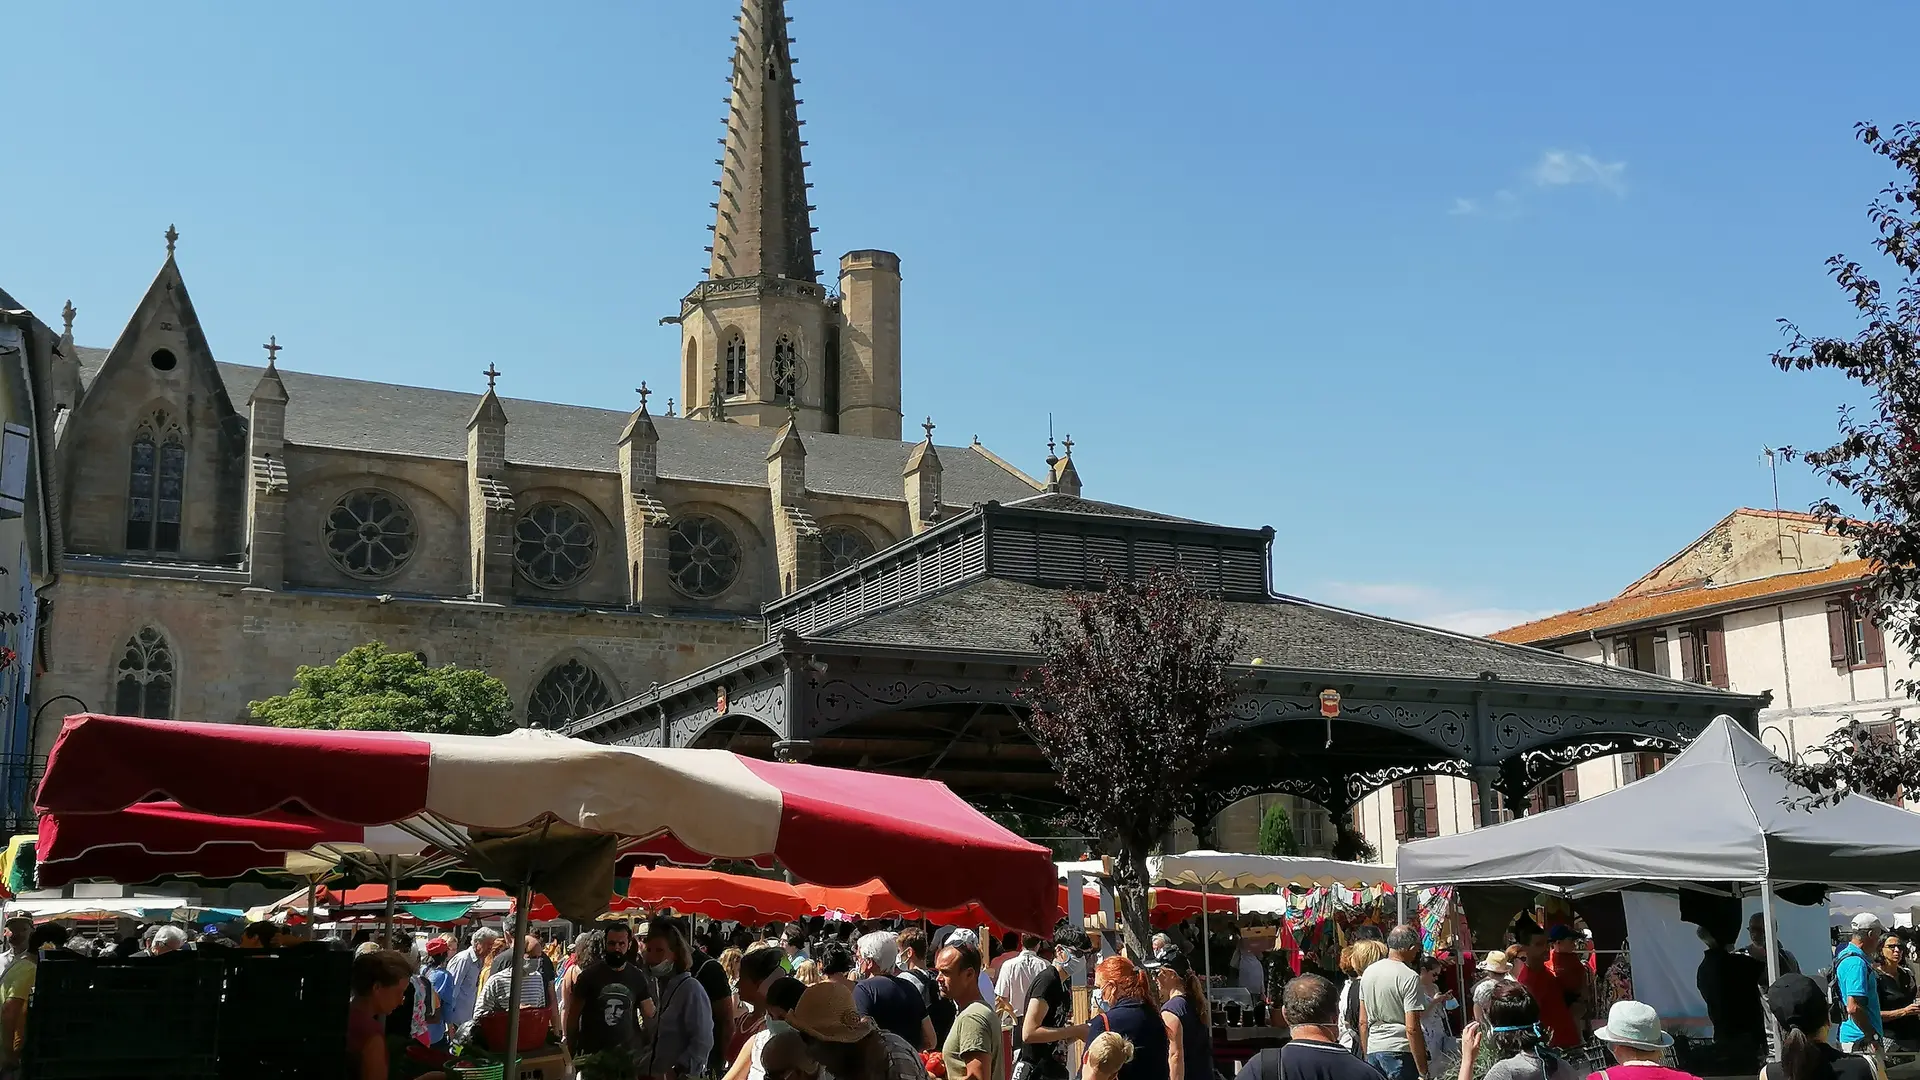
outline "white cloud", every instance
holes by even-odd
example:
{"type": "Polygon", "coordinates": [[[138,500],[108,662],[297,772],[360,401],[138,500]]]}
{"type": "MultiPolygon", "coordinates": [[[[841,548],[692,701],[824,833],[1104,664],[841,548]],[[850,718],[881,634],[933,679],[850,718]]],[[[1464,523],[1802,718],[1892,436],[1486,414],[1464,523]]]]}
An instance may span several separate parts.
{"type": "Polygon", "coordinates": [[[1363,583],[1334,581],[1322,583],[1309,597],[1339,606],[1469,634],[1484,635],[1549,615],[1553,611],[1510,608],[1475,603],[1475,599],[1450,590],[1409,583],[1363,583]]]}
{"type": "Polygon", "coordinates": [[[1596,188],[1620,198],[1626,195],[1626,162],[1605,160],[1585,152],[1548,148],[1522,175],[1519,188],[1501,188],[1488,197],[1455,196],[1447,212],[1451,216],[1513,218],[1523,214],[1531,197],[1544,197],[1552,191],[1583,186],[1596,188]]]}
{"type": "Polygon", "coordinates": [[[1587,153],[1552,149],[1545,151],[1529,172],[1529,179],[1536,187],[1549,188],[1591,184],[1619,196],[1625,194],[1624,173],[1627,165],[1624,161],[1612,162],[1603,161],[1587,153]]]}

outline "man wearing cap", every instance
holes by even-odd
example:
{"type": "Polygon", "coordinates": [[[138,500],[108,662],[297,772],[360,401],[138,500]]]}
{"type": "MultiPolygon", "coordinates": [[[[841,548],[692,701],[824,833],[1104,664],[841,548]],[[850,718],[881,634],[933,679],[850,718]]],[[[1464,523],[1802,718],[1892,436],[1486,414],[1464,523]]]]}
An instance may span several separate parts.
{"type": "Polygon", "coordinates": [[[1844,1006],[1845,1017],[1839,1028],[1838,1035],[1842,1051],[1878,1058],[1878,1049],[1883,1030],[1880,1013],[1878,988],[1872,958],[1877,952],[1884,928],[1879,918],[1870,912],[1862,912],[1852,919],[1850,943],[1837,955],[1835,970],[1837,994],[1844,1006]]]}
{"type": "MultiPolygon", "coordinates": [[[[1626,1000],[1615,1003],[1610,1010],[1606,1024],[1595,1033],[1596,1038],[1606,1044],[1620,1068],[1633,1068],[1631,1080],[1699,1080],[1691,1074],[1664,1066],[1664,1051],[1673,1045],[1673,1037],[1663,1030],[1658,1014],[1652,1006],[1636,1001],[1626,1000]]],[[[1620,1080],[1604,1071],[1590,1075],[1588,1080],[1620,1080]]]]}
{"type": "Polygon", "coordinates": [[[1572,1049],[1582,1044],[1582,1033],[1569,1008],[1569,993],[1577,991],[1554,972],[1549,963],[1550,946],[1548,933],[1529,917],[1523,916],[1512,929],[1521,959],[1514,976],[1534,997],[1539,1009],[1541,1024],[1548,1029],[1550,1045],[1557,1049],[1572,1049]]]}
{"type": "Polygon", "coordinates": [[[439,1005],[434,1021],[427,1023],[427,1038],[429,1045],[439,1045],[445,1040],[447,1028],[446,1018],[447,1006],[447,994],[453,983],[452,977],[447,967],[452,952],[451,943],[445,934],[428,939],[424,947],[427,963],[424,975],[439,1005]]]}

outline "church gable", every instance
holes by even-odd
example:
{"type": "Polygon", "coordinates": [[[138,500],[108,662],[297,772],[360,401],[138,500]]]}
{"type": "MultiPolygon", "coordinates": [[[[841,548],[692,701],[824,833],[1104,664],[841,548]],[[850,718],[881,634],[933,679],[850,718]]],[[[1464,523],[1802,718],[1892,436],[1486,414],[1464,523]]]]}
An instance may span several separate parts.
{"type": "Polygon", "coordinates": [[[67,484],[68,548],[89,554],[208,563],[238,563],[242,557],[245,495],[245,422],[234,409],[173,255],[171,229],[168,257],[86,389],[63,436],[59,455],[67,484]]]}

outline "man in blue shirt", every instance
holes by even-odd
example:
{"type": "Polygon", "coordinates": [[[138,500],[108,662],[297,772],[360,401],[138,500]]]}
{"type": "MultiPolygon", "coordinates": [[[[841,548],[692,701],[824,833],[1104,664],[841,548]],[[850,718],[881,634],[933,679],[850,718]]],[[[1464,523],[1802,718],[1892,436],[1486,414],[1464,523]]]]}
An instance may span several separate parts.
{"type": "Polygon", "coordinates": [[[1877,1059],[1879,1046],[1883,1032],[1876,979],[1871,958],[1877,953],[1884,929],[1879,917],[1864,911],[1852,920],[1850,942],[1836,957],[1835,975],[1838,995],[1846,1013],[1838,1032],[1841,1050],[1877,1059]]]}

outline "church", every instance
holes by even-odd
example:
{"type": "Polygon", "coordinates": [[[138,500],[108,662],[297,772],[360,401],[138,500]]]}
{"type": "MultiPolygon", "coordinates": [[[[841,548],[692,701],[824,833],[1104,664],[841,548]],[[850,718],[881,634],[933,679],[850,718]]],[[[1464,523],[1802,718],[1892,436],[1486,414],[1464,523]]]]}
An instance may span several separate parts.
{"type": "Polygon", "coordinates": [[[626,408],[590,408],[502,396],[491,367],[464,390],[420,388],[279,368],[271,338],[261,367],[214,357],[180,265],[191,242],[169,226],[160,270],[109,349],[76,346],[72,304],[49,358],[39,416],[50,431],[48,538],[58,575],[42,591],[35,704],[34,752],[43,757],[64,714],[82,711],[234,722],[249,718],[248,702],[287,691],[299,665],[324,665],[367,640],[495,674],[506,683],[521,722],[559,727],[764,641],[763,606],[977,505],[1080,493],[1070,455],[1032,475],[980,445],[936,445],[931,421],[901,434],[901,259],[884,249],[846,252],[834,277],[821,279],[782,0],[745,0],[738,29],[708,271],[681,300],[678,408],[651,389],[607,391],[626,408]]]}

